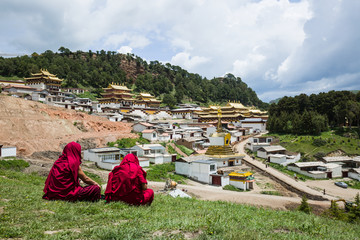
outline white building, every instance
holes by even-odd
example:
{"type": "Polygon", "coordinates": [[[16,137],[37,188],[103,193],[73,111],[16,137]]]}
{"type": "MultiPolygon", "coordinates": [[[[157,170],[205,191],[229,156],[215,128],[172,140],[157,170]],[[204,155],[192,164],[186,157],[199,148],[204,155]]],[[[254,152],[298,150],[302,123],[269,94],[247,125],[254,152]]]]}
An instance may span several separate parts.
{"type": "Polygon", "coordinates": [[[17,155],[17,148],[14,146],[6,146],[0,145],[0,157],[16,157],[17,155]]]}
{"type": "Polygon", "coordinates": [[[141,132],[145,130],[146,129],[154,129],[154,125],[146,122],[140,122],[133,125],[133,130],[136,132],[141,132]]]}
{"type": "Polygon", "coordinates": [[[287,167],[288,169],[302,174],[309,177],[317,179],[334,178],[338,177],[342,177],[342,170],[341,165],[330,163],[326,164],[318,161],[319,162],[300,162],[289,164],[287,167]]]}
{"type": "Polygon", "coordinates": [[[84,160],[95,162],[98,167],[103,169],[112,170],[115,166],[119,165],[121,160],[120,153],[120,149],[115,147],[104,147],[106,148],[101,148],[89,149],[84,151],[84,160]]]}
{"type": "Polygon", "coordinates": [[[261,118],[246,118],[243,120],[241,120],[241,127],[246,128],[252,128],[253,130],[253,132],[265,132],[266,130],[266,120],[265,120],[261,118]]]}
{"type": "Polygon", "coordinates": [[[141,145],[135,145],[129,149],[137,151],[137,156],[139,157],[148,158],[150,162],[150,163],[159,164],[167,163],[172,162],[174,156],[176,160],[176,155],[171,155],[167,153],[165,147],[164,147],[160,144],[143,144],[141,145]]]}
{"type": "Polygon", "coordinates": [[[270,154],[268,157],[271,163],[281,164],[280,165],[286,166],[291,163],[294,163],[300,160],[301,156],[301,154],[299,153],[291,155],[285,154],[270,154]]]}
{"type": "Polygon", "coordinates": [[[129,148],[121,148],[120,151],[120,158],[122,159],[128,154],[133,154],[137,156],[139,161],[139,165],[142,167],[149,167],[150,165],[149,159],[145,157],[140,157],[138,156],[138,152],[136,150],[129,148]]]}
{"type": "Polygon", "coordinates": [[[285,154],[286,150],[285,148],[279,145],[271,145],[273,146],[262,147],[257,150],[257,156],[261,158],[268,159],[269,155],[278,154],[285,154]]]}
{"type": "Polygon", "coordinates": [[[250,137],[245,147],[253,152],[256,152],[259,148],[264,147],[270,146],[271,142],[273,141],[273,137],[250,137]]]}
{"type": "Polygon", "coordinates": [[[255,181],[252,173],[250,172],[233,172],[229,174],[229,184],[245,191],[248,190],[253,189],[253,182],[255,181]]]}
{"type": "Polygon", "coordinates": [[[348,172],[348,177],[356,180],[360,181],[360,168],[352,168],[354,169],[350,169],[348,172]]]}
{"type": "Polygon", "coordinates": [[[180,159],[175,162],[175,172],[178,174],[184,175],[197,181],[205,183],[210,184],[212,183],[212,179],[211,175],[216,173],[217,169],[217,165],[215,161],[211,161],[207,156],[203,155],[198,155],[196,156],[184,157],[180,159]]]}

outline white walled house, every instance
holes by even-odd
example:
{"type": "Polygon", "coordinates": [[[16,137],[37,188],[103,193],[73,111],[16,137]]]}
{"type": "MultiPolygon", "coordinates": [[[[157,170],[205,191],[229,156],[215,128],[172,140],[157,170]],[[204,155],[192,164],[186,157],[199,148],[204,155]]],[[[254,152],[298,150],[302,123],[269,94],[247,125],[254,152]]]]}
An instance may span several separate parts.
{"type": "Polygon", "coordinates": [[[261,118],[246,118],[243,120],[241,120],[241,127],[246,128],[252,128],[253,130],[253,132],[265,132],[266,130],[266,120],[265,120],[261,118]]]}
{"type": "Polygon", "coordinates": [[[360,181],[360,168],[352,168],[354,169],[350,169],[348,172],[348,177],[356,180],[360,181]]]}
{"type": "Polygon", "coordinates": [[[256,152],[259,148],[264,147],[270,146],[272,141],[273,141],[273,137],[253,137],[249,138],[247,143],[245,147],[253,152],[256,152]]]}
{"type": "Polygon", "coordinates": [[[133,130],[136,132],[141,132],[147,129],[154,129],[154,125],[146,122],[140,122],[133,125],[133,130]]]}
{"type": "Polygon", "coordinates": [[[257,150],[257,156],[261,158],[268,159],[269,155],[274,154],[285,154],[286,150],[285,148],[279,145],[271,145],[273,146],[262,147],[257,150]]]}
{"type": "Polygon", "coordinates": [[[211,161],[207,156],[203,155],[200,155],[196,156],[184,157],[180,159],[175,161],[175,172],[178,174],[184,175],[188,177],[197,181],[205,183],[210,184],[212,183],[211,179],[212,179],[211,175],[216,174],[217,170],[217,165],[215,161],[211,161]]]}
{"type": "Polygon", "coordinates": [[[268,157],[269,161],[272,163],[280,164],[281,165],[286,166],[289,164],[294,163],[300,160],[301,156],[301,154],[299,153],[297,153],[293,155],[281,154],[270,154],[268,157]]]}
{"type": "Polygon", "coordinates": [[[341,165],[330,163],[326,164],[318,161],[319,162],[298,162],[290,164],[287,167],[288,169],[316,179],[334,178],[338,177],[342,177],[342,169],[341,165]]]}
{"type": "Polygon", "coordinates": [[[16,157],[17,155],[17,148],[14,146],[6,146],[0,145],[0,157],[16,157]]]}
{"type": "Polygon", "coordinates": [[[120,154],[120,149],[115,147],[106,147],[102,148],[99,148],[84,150],[84,160],[95,162],[97,166],[104,169],[111,170],[116,166],[120,164],[121,159],[120,154]]]}
{"type": "Polygon", "coordinates": [[[160,164],[172,162],[173,158],[173,155],[167,153],[165,147],[164,147],[160,144],[143,144],[139,145],[135,145],[129,149],[137,151],[137,156],[140,157],[148,158],[150,162],[151,163],[156,164],[160,164]]]}
{"type": "Polygon", "coordinates": [[[146,129],[142,131],[142,137],[149,140],[150,141],[157,141],[158,139],[158,134],[157,130],[153,129],[146,129]]]}
{"type": "Polygon", "coordinates": [[[191,167],[190,178],[191,178],[200,182],[206,183],[209,184],[211,183],[211,179],[210,174],[212,174],[216,173],[217,169],[217,166],[215,161],[207,160],[199,160],[191,162],[191,167]]]}

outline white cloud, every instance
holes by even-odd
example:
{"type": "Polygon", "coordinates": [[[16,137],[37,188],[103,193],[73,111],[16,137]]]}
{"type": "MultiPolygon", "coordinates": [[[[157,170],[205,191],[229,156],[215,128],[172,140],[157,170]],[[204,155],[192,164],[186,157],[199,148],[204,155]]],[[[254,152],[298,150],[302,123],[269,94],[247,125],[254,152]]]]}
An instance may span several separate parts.
{"type": "Polygon", "coordinates": [[[318,0],[302,0],[298,2],[291,2],[287,0],[232,0],[222,1],[200,0],[156,0],[150,1],[128,0],[119,1],[115,0],[100,1],[94,0],[54,0],[50,2],[43,0],[2,0],[0,4],[0,48],[2,52],[42,52],[48,49],[55,51],[61,46],[67,47],[73,50],[111,50],[118,49],[123,52],[133,52],[143,58],[179,65],[187,70],[209,78],[221,76],[225,73],[231,72],[240,77],[266,101],[279,97],[284,93],[293,94],[300,92],[309,93],[314,89],[349,88],[358,86],[353,76],[358,76],[360,65],[359,31],[356,23],[360,21],[360,1],[318,0]]]}
{"type": "Polygon", "coordinates": [[[118,53],[127,54],[128,53],[132,53],[132,49],[133,50],[131,47],[127,46],[122,46],[121,48],[117,50],[118,53]]]}
{"type": "Polygon", "coordinates": [[[191,57],[189,53],[185,52],[182,52],[177,54],[172,58],[170,63],[173,65],[175,65],[184,66],[185,68],[190,70],[196,67],[209,61],[209,59],[205,57],[197,56],[195,56],[191,57]]]}

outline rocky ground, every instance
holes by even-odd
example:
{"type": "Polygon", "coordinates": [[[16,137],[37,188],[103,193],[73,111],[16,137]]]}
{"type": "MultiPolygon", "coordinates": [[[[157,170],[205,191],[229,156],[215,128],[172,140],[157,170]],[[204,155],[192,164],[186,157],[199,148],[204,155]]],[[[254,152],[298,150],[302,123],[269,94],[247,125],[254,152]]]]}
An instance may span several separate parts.
{"type": "Polygon", "coordinates": [[[129,137],[134,139],[138,135],[131,133],[131,124],[119,122],[111,122],[104,118],[90,115],[86,113],[47,105],[39,102],[29,101],[23,99],[0,94],[0,144],[12,146],[16,146],[18,155],[23,157],[27,157],[31,156],[37,159],[56,159],[66,144],[72,141],[77,141],[82,145],[83,149],[106,146],[107,142],[114,141],[120,138],[129,137]]]}

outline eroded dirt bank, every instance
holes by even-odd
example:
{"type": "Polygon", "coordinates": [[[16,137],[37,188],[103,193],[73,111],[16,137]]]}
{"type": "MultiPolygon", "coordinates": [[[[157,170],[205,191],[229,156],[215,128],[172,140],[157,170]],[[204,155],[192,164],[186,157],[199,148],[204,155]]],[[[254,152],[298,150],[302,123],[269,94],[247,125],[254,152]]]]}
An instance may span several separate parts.
{"type": "Polygon", "coordinates": [[[131,133],[131,126],[129,123],[111,122],[104,118],[90,115],[86,113],[51,106],[38,102],[2,95],[0,93],[0,144],[13,146],[17,147],[18,156],[29,156],[33,155],[37,158],[51,158],[57,155],[67,143],[73,141],[77,141],[82,145],[83,149],[105,146],[107,142],[126,137],[135,138],[136,134],[131,133]]]}

